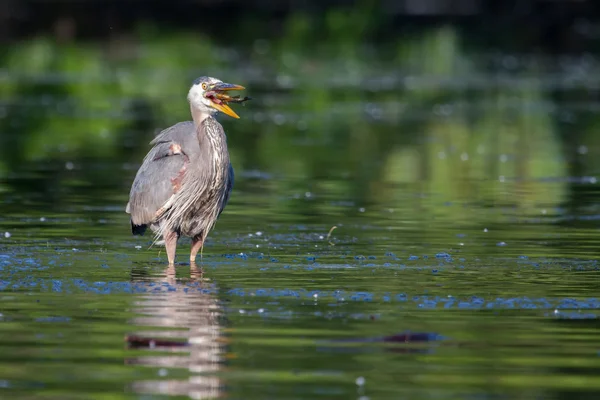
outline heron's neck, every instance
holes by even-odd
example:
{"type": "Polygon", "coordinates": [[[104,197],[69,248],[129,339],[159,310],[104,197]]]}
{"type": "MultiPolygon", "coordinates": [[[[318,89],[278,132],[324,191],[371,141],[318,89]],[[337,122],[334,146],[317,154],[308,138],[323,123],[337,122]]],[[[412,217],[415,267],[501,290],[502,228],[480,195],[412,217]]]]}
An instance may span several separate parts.
{"type": "Polygon", "coordinates": [[[202,168],[196,168],[204,182],[210,182],[215,187],[219,187],[225,182],[230,162],[227,146],[226,136],[222,127],[214,117],[210,116],[205,118],[201,125],[197,129],[197,136],[199,144],[200,153],[198,157],[201,163],[202,168]]]}
{"type": "Polygon", "coordinates": [[[190,106],[192,117],[196,127],[200,127],[200,126],[205,119],[211,116],[211,113],[209,112],[204,111],[197,108],[192,105],[190,105],[190,106]]]}
{"type": "Polygon", "coordinates": [[[214,164],[215,171],[217,171],[221,168],[223,168],[223,164],[229,164],[226,136],[222,127],[214,117],[210,116],[205,118],[201,125],[197,129],[198,138],[200,145],[200,149],[205,152],[202,156],[204,163],[211,159],[214,164]]]}

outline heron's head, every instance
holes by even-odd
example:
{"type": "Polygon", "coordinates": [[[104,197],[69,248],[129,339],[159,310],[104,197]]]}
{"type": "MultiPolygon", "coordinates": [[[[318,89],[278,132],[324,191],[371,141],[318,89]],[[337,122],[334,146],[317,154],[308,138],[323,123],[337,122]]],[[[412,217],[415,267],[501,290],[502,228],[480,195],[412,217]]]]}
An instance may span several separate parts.
{"type": "Polygon", "coordinates": [[[194,81],[188,93],[188,100],[192,106],[202,113],[213,114],[220,111],[234,118],[240,118],[231,108],[227,103],[228,96],[224,92],[235,90],[242,90],[246,89],[242,86],[234,84],[225,83],[218,79],[210,77],[203,76],[194,81]]]}

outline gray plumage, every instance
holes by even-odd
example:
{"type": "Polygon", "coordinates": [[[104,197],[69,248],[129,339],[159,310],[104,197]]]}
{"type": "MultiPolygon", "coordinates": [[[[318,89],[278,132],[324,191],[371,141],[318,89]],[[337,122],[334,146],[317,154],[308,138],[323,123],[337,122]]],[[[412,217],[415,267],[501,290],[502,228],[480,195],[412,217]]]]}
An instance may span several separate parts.
{"type": "Polygon", "coordinates": [[[234,181],[234,173],[229,158],[225,134],[221,125],[212,117],[207,117],[197,131],[192,121],[179,123],[161,132],[150,144],[154,146],[145,158],[137,174],[131,189],[128,207],[134,230],[138,231],[148,225],[156,233],[161,233],[161,227],[170,229],[184,236],[193,237],[200,236],[204,239],[213,226],[227,203],[234,181]],[[182,149],[181,154],[173,154],[172,145],[179,145],[182,149]],[[167,205],[161,216],[156,217],[158,210],[167,205]],[[174,186],[178,184],[177,180],[181,180],[179,190],[175,193],[174,186]],[[184,174],[179,173],[185,167],[184,174]]]}
{"type": "MultiPolygon", "coordinates": [[[[132,233],[143,234],[148,225],[162,243],[175,235],[172,252],[168,262],[173,263],[176,239],[181,235],[191,237],[193,242],[191,260],[195,259],[194,244],[200,249],[227,203],[234,183],[234,173],[230,162],[226,136],[222,126],[213,116],[214,112],[203,110],[203,104],[192,96],[192,90],[203,82],[222,83],[214,78],[203,77],[193,85],[189,95],[194,121],[178,123],[162,131],[150,143],[153,147],[145,157],[132,185],[126,210],[131,216],[132,233]]],[[[201,93],[208,92],[205,88],[201,93]]],[[[169,254],[169,242],[167,248],[169,254]]]]}

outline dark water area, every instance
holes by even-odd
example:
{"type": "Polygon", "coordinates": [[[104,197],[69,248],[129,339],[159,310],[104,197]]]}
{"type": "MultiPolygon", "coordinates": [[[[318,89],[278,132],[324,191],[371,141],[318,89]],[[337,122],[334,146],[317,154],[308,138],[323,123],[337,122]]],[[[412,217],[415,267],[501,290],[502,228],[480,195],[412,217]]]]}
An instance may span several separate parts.
{"type": "Polygon", "coordinates": [[[600,287],[598,258],[600,209],[599,62],[593,53],[565,54],[521,53],[472,47],[457,26],[440,26],[381,44],[363,43],[351,29],[358,16],[332,12],[326,25],[325,40],[318,43],[306,17],[291,16],[281,37],[253,39],[248,46],[221,46],[206,36],[142,27],[129,39],[61,43],[50,37],[27,38],[5,46],[0,72],[0,398],[87,399],[214,398],[255,399],[597,399],[600,395],[600,287]],[[185,96],[192,78],[207,74],[245,86],[253,101],[233,107],[242,119],[222,117],[237,178],[230,202],[210,235],[198,266],[187,263],[189,241],[180,241],[176,266],[169,268],[163,247],[151,247],[151,237],[132,237],[125,207],[132,180],[153,136],[161,129],[190,117],[185,96]]]}

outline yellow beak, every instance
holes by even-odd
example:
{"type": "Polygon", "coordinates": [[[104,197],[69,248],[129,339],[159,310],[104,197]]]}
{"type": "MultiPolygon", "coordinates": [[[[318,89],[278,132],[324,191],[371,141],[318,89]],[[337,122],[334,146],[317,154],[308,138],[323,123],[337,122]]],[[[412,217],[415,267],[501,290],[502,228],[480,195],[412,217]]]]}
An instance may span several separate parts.
{"type": "MultiPolygon", "coordinates": [[[[218,92],[230,91],[235,90],[243,90],[246,88],[242,86],[234,84],[226,83],[221,82],[214,85],[210,88],[210,90],[218,92]]],[[[228,105],[223,103],[219,104],[212,102],[212,107],[231,117],[238,119],[240,118],[228,105]]]]}
{"type": "Polygon", "coordinates": [[[225,114],[234,118],[238,119],[240,118],[228,105],[224,104],[219,104],[212,102],[212,107],[225,114]]]}

